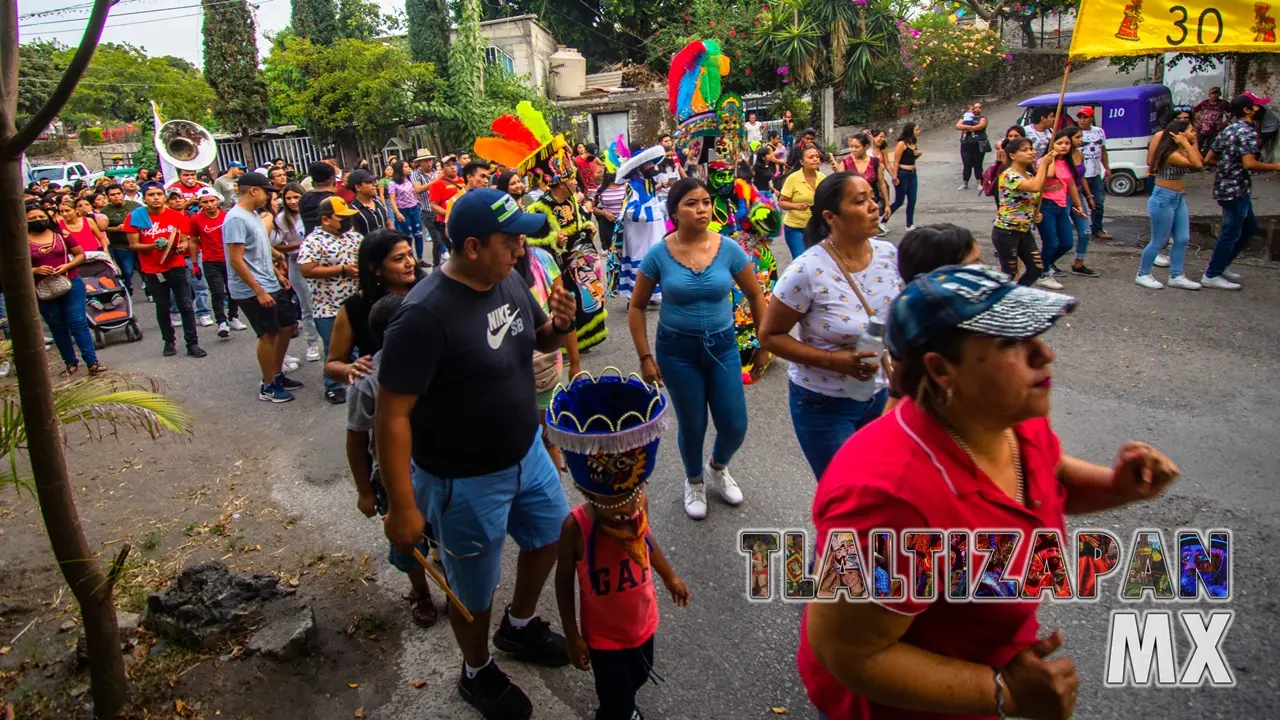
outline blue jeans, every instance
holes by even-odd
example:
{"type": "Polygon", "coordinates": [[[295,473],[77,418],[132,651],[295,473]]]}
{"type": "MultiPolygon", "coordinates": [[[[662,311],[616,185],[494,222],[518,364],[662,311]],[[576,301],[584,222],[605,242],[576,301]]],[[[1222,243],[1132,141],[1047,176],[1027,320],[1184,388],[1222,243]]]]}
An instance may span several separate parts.
{"type": "Polygon", "coordinates": [[[918,186],[918,177],[914,169],[899,169],[897,173],[898,183],[895,187],[895,198],[889,210],[895,213],[906,202],[906,223],[909,227],[914,225],[914,214],[917,202],[918,186]]]}
{"type": "Polygon", "coordinates": [[[1091,235],[1091,227],[1089,218],[1077,213],[1071,211],[1070,215],[1075,231],[1076,240],[1075,247],[1075,258],[1082,261],[1086,255],[1091,235]]]}
{"type": "Polygon", "coordinates": [[[1175,191],[1156,186],[1153,190],[1148,202],[1148,208],[1151,224],[1151,237],[1142,254],[1139,275],[1150,275],[1154,261],[1168,238],[1172,235],[1173,243],[1170,255],[1169,277],[1173,278],[1182,275],[1186,250],[1189,240],[1189,215],[1184,192],[1175,191]]]}
{"type": "Polygon", "coordinates": [[[188,283],[194,296],[194,303],[195,311],[197,316],[211,316],[212,312],[209,299],[209,285],[202,271],[201,275],[198,279],[188,264],[188,283]]]}
{"type": "Polygon", "coordinates": [[[676,413],[678,424],[678,443],[686,474],[692,480],[703,475],[703,450],[708,421],[708,406],[716,429],[711,459],[718,465],[726,467],[745,439],[748,420],[739,351],[733,329],[729,328],[702,336],[679,333],[659,324],[656,335],[655,357],[676,413]]]}
{"type": "Polygon", "coordinates": [[[78,278],[71,280],[71,289],[65,294],[58,298],[50,300],[38,300],[40,313],[49,328],[64,364],[68,366],[79,365],[75,351],[77,347],[85,363],[91,366],[98,363],[91,333],[88,326],[85,309],[86,293],[83,281],[78,278]]]}
{"type": "Polygon", "coordinates": [[[403,221],[396,219],[394,225],[397,230],[412,238],[414,247],[415,257],[423,259],[424,246],[423,229],[421,215],[421,208],[417,206],[406,208],[399,208],[399,212],[404,217],[403,221]]]}
{"type": "Polygon", "coordinates": [[[887,389],[879,390],[870,400],[860,401],[849,398],[829,396],[809,390],[790,381],[789,403],[794,430],[802,450],[817,479],[821,479],[823,473],[836,453],[855,432],[881,415],[888,396],[887,389]]]}
{"type": "MultiPolygon", "coordinates": [[[[315,317],[316,328],[316,332],[320,337],[320,341],[324,347],[324,356],[321,360],[321,364],[329,362],[329,336],[333,334],[333,323],[337,318],[327,318],[315,317]]],[[[342,383],[330,380],[328,375],[324,375],[324,391],[336,390],[342,386],[342,383]]]]}
{"type": "Polygon", "coordinates": [[[133,274],[138,271],[138,260],[136,252],[127,248],[115,246],[109,246],[109,252],[119,269],[127,292],[132,296],[133,288],[133,274]]]}
{"type": "Polygon", "coordinates": [[[1090,192],[1094,200],[1095,205],[1091,212],[1091,228],[1092,234],[1098,234],[1103,232],[1103,221],[1106,193],[1106,184],[1101,174],[1097,176],[1085,178],[1090,192]]]}
{"type": "Polygon", "coordinates": [[[793,260],[799,257],[805,250],[804,235],[806,231],[802,228],[796,228],[784,225],[784,239],[793,260]]]}
{"type": "Polygon", "coordinates": [[[1040,232],[1042,246],[1041,253],[1045,272],[1073,246],[1073,232],[1070,208],[1060,206],[1048,199],[1041,204],[1042,221],[1037,226],[1040,232]]]}
{"type": "Polygon", "coordinates": [[[1246,197],[1234,200],[1218,201],[1223,210],[1223,226],[1208,267],[1205,272],[1205,277],[1219,277],[1240,253],[1249,240],[1257,233],[1258,227],[1251,199],[1246,197]]]}
{"type": "Polygon", "coordinates": [[[563,524],[570,511],[556,470],[544,445],[539,428],[525,457],[515,465],[483,476],[459,478],[441,478],[413,465],[411,477],[417,508],[427,510],[426,516],[440,549],[440,558],[452,589],[467,608],[474,612],[488,610],[501,576],[502,552],[508,533],[523,551],[533,551],[559,541],[563,524]]]}

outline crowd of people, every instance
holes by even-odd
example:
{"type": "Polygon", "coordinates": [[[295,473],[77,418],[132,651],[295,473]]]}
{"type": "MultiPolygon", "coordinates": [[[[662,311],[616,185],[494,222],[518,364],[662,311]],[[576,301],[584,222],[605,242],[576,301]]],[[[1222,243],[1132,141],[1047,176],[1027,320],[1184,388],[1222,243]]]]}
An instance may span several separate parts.
{"type": "MultiPolygon", "coordinates": [[[[656,574],[679,606],[692,598],[649,530],[643,487],[620,496],[583,489],[585,502],[572,510],[560,482],[566,459],[544,432],[554,388],[582,372],[581,354],[608,338],[606,299],[615,292],[627,297],[627,326],[643,382],[666,389],[676,420],[686,515],[696,521],[709,514],[708,482],[726,505],[742,504],[751,490],[729,468],[748,431],[747,385],[773,355],[787,359],[792,430],[819,486],[813,516],[820,537],[830,529],[944,527],[1063,527],[1064,516],[1156,497],[1177,474],[1177,466],[1145,443],[1126,443],[1112,469],[1067,456],[1047,420],[1054,352],[1038,337],[1075,306],[1075,299],[1026,286],[1061,289],[1055,262],[1075,250],[1074,275],[1097,277],[1084,263],[1088,237],[1102,237],[1106,141],[1086,107],[1067,128],[1039,109],[992,147],[980,104],[959,121],[965,185],[979,179],[997,201],[993,243],[1003,274],[985,266],[973,233],[951,224],[915,226],[919,127],[908,123],[892,144],[882,130],[858,132],[840,161],[819,147],[813,129],[767,131],[750,115],[743,152],[711,162],[684,153],[668,134],[648,149],[541,141],[531,164],[489,162],[466,151],[339,168],[332,158],[310,164],[302,178],[283,159],[252,171],[233,161],[218,178],[186,169],[168,186],[149,174],[88,188],[28,187],[28,233],[42,312],[65,365],[65,375],[103,372],[86,323],[86,289],[75,273],[88,252],[109,256],[130,296],[136,271],[156,314],[165,356],[177,355],[176,316],[188,356],[201,359],[200,327],[214,327],[221,341],[254,328],[259,399],[284,404],[302,387],[289,341],[304,336],[307,361],[321,361],[324,398],[346,406],[346,452],[361,514],[382,516],[392,565],[409,576],[409,615],[420,627],[438,623],[439,611],[415,551],[442,570],[459,605],[445,610],[461,653],[459,692],[487,718],[529,718],[533,705],[493,660],[489,644],[525,662],[593,670],[603,720],[640,718],[634,697],[655,670],[656,574]],[[520,548],[512,594],[491,636],[492,608],[507,534],[520,548]],[[538,599],[554,569],[562,635],[538,614],[538,599]],[[880,239],[905,205],[907,231],[897,246],[880,239]],[[792,257],[779,277],[770,247],[780,238],[792,257]],[[717,433],[709,455],[704,450],[709,418],[717,433]],[[657,304],[653,345],[648,326],[657,304]]],[[[812,605],[800,630],[799,673],[823,717],[907,717],[906,712],[1069,717],[1078,680],[1069,661],[1047,659],[1062,639],[1038,639],[1033,604],[877,603],[812,605]],[[955,630],[976,624],[999,628],[977,643],[955,630]]],[[[1152,241],[1144,252],[1138,284],[1159,287],[1149,270],[1171,236],[1170,286],[1198,285],[1180,276],[1187,235],[1182,174],[1217,160],[1216,195],[1237,238],[1251,227],[1248,172],[1280,168],[1258,161],[1257,99],[1242,95],[1228,105],[1233,119],[1202,152],[1194,126],[1175,120],[1153,144],[1152,241]]],[[[1202,284],[1226,288],[1239,242],[1221,240],[1202,284]]]]}

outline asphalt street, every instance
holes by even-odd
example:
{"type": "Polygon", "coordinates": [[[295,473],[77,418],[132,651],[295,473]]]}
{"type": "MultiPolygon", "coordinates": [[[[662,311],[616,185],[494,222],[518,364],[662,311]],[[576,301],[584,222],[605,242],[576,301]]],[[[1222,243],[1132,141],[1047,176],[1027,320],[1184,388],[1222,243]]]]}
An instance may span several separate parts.
{"type": "MultiPolygon", "coordinates": [[[[1135,528],[1228,528],[1234,531],[1233,624],[1222,647],[1238,682],[1234,688],[1104,688],[1103,673],[1109,612],[1122,607],[1112,587],[1098,603],[1048,603],[1039,613],[1046,629],[1061,627],[1067,638],[1062,653],[1077,662],[1082,678],[1077,717],[1116,720],[1135,718],[1264,718],[1280,716],[1275,625],[1280,579],[1264,552],[1277,546],[1276,435],[1280,411],[1275,349],[1280,347],[1280,265],[1261,259],[1257,241],[1237,266],[1245,286],[1242,292],[1143,290],[1132,283],[1147,228],[1144,198],[1109,199],[1111,242],[1095,242],[1088,260],[1102,278],[1067,277],[1066,291],[1080,298],[1079,310],[1047,335],[1058,354],[1052,418],[1067,453],[1109,465],[1123,440],[1144,439],[1167,451],[1186,473],[1165,498],[1148,504],[1070,520],[1069,528],[1102,527],[1128,539],[1135,528]]],[[[666,681],[640,691],[640,707],[650,719],[816,717],[794,667],[800,610],[792,605],[747,602],[747,558],[735,548],[740,528],[808,528],[815,481],[797,446],[788,414],[786,364],[778,361],[758,384],[747,388],[750,426],[746,445],[731,465],[747,501],[734,509],[712,499],[706,520],[689,521],[682,509],[682,478],[673,435],[663,442],[649,488],[652,531],[692,593],[690,607],[677,609],[660,589],[662,621],[656,641],[656,670],[666,681]]],[[[251,332],[220,342],[209,327],[201,329],[209,358],[162,358],[151,304],[137,306],[147,336],[141,343],[112,344],[101,356],[112,369],[158,376],[197,416],[196,442],[221,444],[227,451],[269,455],[274,500],[281,508],[319,526],[334,550],[373,554],[384,591],[399,598],[406,584],[385,562],[381,528],[357,512],[343,452],[344,408],[329,406],[321,396],[319,363],[307,363],[294,376],[309,383],[293,404],[273,405],[259,401],[251,332]]],[[[367,701],[367,718],[479,718],[457,695],[455,684],[461,660],[446,622],[429,630],[407,629],[397,665],[405,680],[395,692],[367,701]],[[411,689],[409,680],[428,680],[428,690],[411,689]]],[[[986,261],[995,262],[988,240],[993,210],[991,198],[956,191],[960,166],[954,132],[940,130],[923,136],[919,224],[954,221],[978,234],[986,261]]],[[[590,718],[595,701],[591,675],[574,670],[532,668],[499,656],[502,667],[533,697],[537,718],[590,718]]],[[[637,371],[622,304],[609,303],[611,338],[584,357],[584,367],[595,374],[610,366],[637,371]]],[[[1096,65],[1074,76],[1073,88],[1133,83],[1096,65]]],[[[516,556],[509,546],[495,608],[509,600],[516,556]]],[[[1007,127],[1019,113],[1010,104],[988,107],[992,127],[1007,127]]],[[[1198,279],[1209,253],[1199,248],[1188,255],[1188,275],[1198,279]]],[[[540,610],[558,627],[553,590],[547,585],[540,610]]],[[[566,478],[565,491],[572,504],[581,498],[566,478]]],[[[902,237],[901,215],[887,239],[902,237]]],[[[1187,657],[1187,642],[1180,636],[1179,663],[1187,657]]],[[[780,263],[788,260],[784,243],[776,243],[780,263]]]]}

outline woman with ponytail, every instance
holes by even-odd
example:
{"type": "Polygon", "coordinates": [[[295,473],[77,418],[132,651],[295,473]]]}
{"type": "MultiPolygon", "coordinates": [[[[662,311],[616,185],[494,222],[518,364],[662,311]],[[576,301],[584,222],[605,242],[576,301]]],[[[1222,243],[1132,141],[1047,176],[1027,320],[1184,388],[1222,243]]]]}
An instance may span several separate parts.
{"type": "Polygon", "coordinates": [[[805,239],[808,248],[788,266],[777,284],[759,333],[761,346],[790,362],[790,410],[797,439],[816,477],[820,478],[836,452],[854,432],[880,415],[887,397],[888,381],[875,352],[856,352],[856,346],[874,320],[882,322],[901,284],[897,263],[897,249],[890,243],[873,239],[879,231],[880,214],[873,188],[862,175],[839,171],[823,180],[817,187],[805,239]],[[798,340],[789,333],[799,324],[798,340]]]}

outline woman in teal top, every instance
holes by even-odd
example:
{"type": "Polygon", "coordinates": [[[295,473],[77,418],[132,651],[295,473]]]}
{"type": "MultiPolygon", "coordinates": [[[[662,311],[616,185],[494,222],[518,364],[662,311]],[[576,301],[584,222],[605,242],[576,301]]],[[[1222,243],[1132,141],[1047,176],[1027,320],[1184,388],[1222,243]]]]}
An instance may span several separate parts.
{"type": "Polygon", "coordinates": [[[667,197],[668,213],[677,229],[646,253],[636,280],[628,312],[629,325],[645,381],[667,386],[678,422],[678,443],[686,473],[685,510],[692,519],[702,519],[706,513],[705,475],[709,475],[718,483],[721,496],[730,505],[742,503],[742,492],[728,471],[728,464],[746,436],[747,411],[734,324],[731,294],[735,280],[746,295],[754,317],[764,317],[765,300],[749,259],[736,241],[707,230],[712,216],[712,198],[701,180],[686,177],[674,183],[667,197]],[[656,356],[649,351],[645,311],[657,284],[664,288],[656,339],[656,356]],[[717,433],[710,459],[702,465],[708,406],[717,433]]]}

